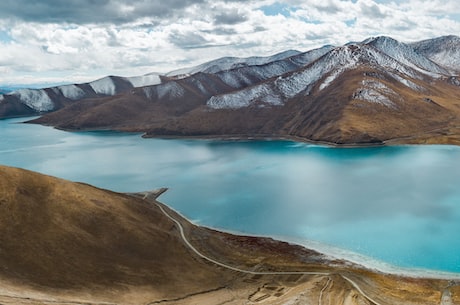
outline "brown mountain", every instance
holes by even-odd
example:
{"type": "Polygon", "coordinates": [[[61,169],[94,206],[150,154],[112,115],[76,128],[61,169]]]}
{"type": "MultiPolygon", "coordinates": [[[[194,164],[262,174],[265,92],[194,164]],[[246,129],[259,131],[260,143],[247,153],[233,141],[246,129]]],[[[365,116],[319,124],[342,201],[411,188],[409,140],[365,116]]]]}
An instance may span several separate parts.
{"type": "Polygon", "coordinates": [[[128,92],[108,97],[82,100],[60,110],[44,116],[34,122],[71,130],[108,129],[146,132],[146,136],[246,137],[250,136],[273,137],[291,137],[302,140],[342,144],[421,143],[460,143],[460,81],[459,77],[460,39],[454,35],[410,44],[402,43],[388,37],[377,37],[339,47],[327,47],[258,65],[238,65],[227,70],[219,69],[214,72],[200,72],[164,78],[161,84],[132,89],[128,92]]]}
{"type": "Polygon", "coordinates": [[[403,277],[367,270],[357,265],[328,258],[311,250],[266,238],[236,236],[196,226],[154,199],[159,193],[120,194],[23,170],[0,166],[0,304],[317,304],[437,304],[452,304],[460,302],[460,286],[454,281],[403,277]]]}
{"type": "Polygon", "coordinates": [[[84,99],[112,96],[126,92],[133,88],[160,84],[169,79],[180,79],[199,72],[214,73],[235,68],[242,68],[270,63],[273,69],[253,72],[252,74],[250,70],[246,78],[241,80],[240,86],[248,85],[251,81],[266,79],[273,75],[290,71],[323,54],[329,47],[323,48],[302,54],[297,51],[287,51],[267,57],[234,58],[227,57],[208,62],[193,68],[176,70],[163,75],[156,73],[150,73],[145,75],[129,77],[109,76],[87,83],[62,85],[53,87],[37,89],[19,88],[5,92],[0,92],[0,118],[36,115],[52,112],[84,99]]]}

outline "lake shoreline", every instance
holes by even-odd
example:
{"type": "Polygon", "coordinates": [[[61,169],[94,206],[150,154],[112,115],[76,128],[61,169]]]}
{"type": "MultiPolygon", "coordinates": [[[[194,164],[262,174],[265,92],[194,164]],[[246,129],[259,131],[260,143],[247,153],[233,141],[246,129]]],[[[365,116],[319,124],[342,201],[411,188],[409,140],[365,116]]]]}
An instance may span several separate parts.
{"type": "MultiPolygon", "coordinates": [[[[408,267],[409,271],[391,266],[381,266],[380,262],[402,262],[402,266],[412,266],[411,261],[404,261],[409,251],[417,251],[421,257],[429,255],[418,250],[421,244],[411,240],[401,244],[400,241],[417,233],[405,229],[406,223],[399,220],[391,222],[400,234],[385,233],[381,243],[371,239],[384,233],[377,230],[365,231],[365,235],[353,237],[355,226],[361,230],[364,225],[354,222],[346,226],[330,223],[328,228],[309,220],[300,220],[298,216],[316,213],[331,223],[340,214],[350,214],[340,208],[342,204],[352,205],[347,210],[365,211],[361,219],[375,219],[376,223],[388,224],[385,210],[380,217],[382,203],[392,205],[392,198],[384,198],[394,195],[406,203],[395,207],[391,215],[410,213],[407,219],[414,228],[424,229],[434,214],[423,212],[433,210],[443,213],[454,207],[446,196],[456,197],[457,192],[451,192],[446,185],[440,186],[434,180],[421,189],[419,183],[427,180],[423,176],[442,177],[441,181],[455,181],[457,164],[449,160],[458,155],[456,147],[403,147],[380,145],[369,149],[333,150],[331,145],[299,141],[289,137],[271,137],[267,135],[254,135],[250,137],[154,137],[161,139],[171,139],[179,141],[142,141],[140,132],[105,130],[65,132],[52,128],[30,124],[13,124],[24,119],[18,119],[4,122],[5,131],[14,130],[9,139],[7,132],[2,158],[5,164],[22,167],[116,191],[126,192],[143,190],[153,186],[168,185],[173,191],[166,201],[198,223],[218,228],[228,228],[233,233],[249,232],[257,236],[267,236],[297,244],[348,259],[359,253],[379,258],[378,262],[368,262],[368,257],[355,257],[354,261],[392,274],[414,272],[414,268],[408,267]],[[269,217],[283,205],[292,212],[290,218],[281,218],[275,215],[272,228],[266,229],[259,222],[263,213],[269,217]],[[71,167],[83,161],[99,175],[90,175],[79,169],[74,174],[71,167]],[[343,242],[340,236],[349,236],[353,238],[367,240],[364,244],[343,242]],[[203,177],[196,181],[195,168],[207,172],[210,179],[203,177]],[[353,249],[354,253],[343,253],[325,244],[340,246],[344,249],[353,249]],[[401,260],[391,254],[398,248],[406,249],[401,260]],[[325,199],[329,201],[315,212],[311,207],[325,199]],[[413,206],[420,203],[422,207],[422,221],[413,206]],[[173,180],[170,175],[174,166],[181,166],[173,180]],[[423,169],[423,175],[413,175],[417,170],[411,164],[423,169]],[[221,213],[242,221],[226,221],[221,213]],[[22,145],[16,149],[16,141],[25,135],[22,145]],[[396,184],[392,182],[397,176],[406,177],[396,184]],[[414,191],[420,197],[421,201],[413,202],[414,191]],[[361,203],[372,199],[372,208],[361,203]],[[214,207],[219,204],[226,204],[219,207],[224,211],[218,212],[214,207]],[[307,240],[317,240],[326,243],[315,244],[307,240]],[[259,181],[260,186],[251,186],[252,181],[259,181]],[[188,195],[184,202],[182,194],[185,190],[188,195]],[[230,180],[228,175],[238,177],[236,181],[230,180]],[[205,195],[194,195],[196,189],[205,195]],[[293,201],[287,198],[293,195],[298,197],[293,201]],[[232,211],[228,205],[235,205],[236,211],[232,211]],[[276,206],[268,197],[276,198],[276,206]],[[38,148],[33,157],[29,152],[34,152],[34,147],[38,148]],[[351,175],[359,180],[348,179],[351,175]],[[184,184],[194,185],[192,189],[184,184]],[[118,163],[126,165],[119,168],[118,163]],[[357,194],[364,200],[358,200],[357,194]],[[379,244],[387,246],[381,249],[379,244]]],[[[450,244],[452,249],[458,249],[458,243],[442,232],[455,232],[458,226],[445,221],[435,225],[442,228],[441,233],[425,244],[438,254],[427,257],[434,262],[425,265],[414,260],[414,265],[428,267],[414,273],[424,276],[432,270],[450,270],[445,277],[450,278],[456,274],[457,259],[445,250],[442,244],[450,244]]],[[[339,216],[347,222],[355,218],[349,215],[339,216]]]]}
{"type": "Polygon", "coordinates": [[[159,134],[157,135],[151,134],[147,131],[140,129],[107,127],[101,128],[79,128],[75,129],[69,128],[65,128],[39,123],[33,122],[36,118],[22,122],[28,124],[35,124],[53,128],[68,132],[86,132],[107,131],[122,132],[134,134],[142,134],[142,138],[147,139],[151,138],[162,139],[179,139],[202,140],[233,141],[243,141],[278,140],[283,140],[316,145],[320,145],[339,148],[369,148],[387,146],[420,145],[451,145],[460,146],[460,141],[457,139],[446,140],[435,136],[431,137],[423,137],[423,135],[406,136],[395,138],[390,138],[383,140],[377,140],[369,142],[359,142],[341,143],[322,140],[314,140],[303,137],[291,135],[263,134],[228,134],[200,135],[186,134],[182,135],[178,134],[165,135],[159,134]]]}
{"type": "Polygon", "coordinates": [[[214,231],[221,232],[237,236],[252,237],[265,239],[267,238],[287,243],[293,245],[300,246],[306,249],[315,251],[323,255],[330,260],[342,260],[357,265],[353,267],[361,267],[367,270],[387,275],[408,277],[412,278],[460,281],[460,273],[437,270],[413,268],[407,267],[401,267],[348,250],[325,244],[320,242],[296,239],[284,236],[271,235],[251,234],[233,230],[229,230],[211,226],[203,225],[197,223],[183,214],[179,211],[161,200],[160,197],[170,190],[168,188],[161,188],[156,191],[151,191],[156,193],[155,200],[161,203],[192,224],[204,228],[214,231]]]}

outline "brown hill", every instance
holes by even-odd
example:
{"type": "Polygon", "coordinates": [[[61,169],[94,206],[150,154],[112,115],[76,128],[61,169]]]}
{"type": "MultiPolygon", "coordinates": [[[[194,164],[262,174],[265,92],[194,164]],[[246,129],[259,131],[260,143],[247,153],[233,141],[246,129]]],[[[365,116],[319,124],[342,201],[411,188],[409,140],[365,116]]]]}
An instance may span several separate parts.
{"type": "Polygon", "coordinates": [[[460,303],[460,290],[455,281],[400,277],[372,272],[356,265],[340,261],[331,261],[320,254],[297,246],[264,238],[237,236],[218,232],[193,225],[155,200],[155,193],[121,194],[99,189],[80,183],[74,183],[23,170],[0,166],[0,304],[306,304],[327,302],[337,304],[439,304],[442,298],[446,304],[460,303]]]}
{"type": "Polygon", "coordinates": [[[113,193],[82,184],[73,183],[17,169],[0,167],[0,276],[5,279],[45,289],[57,289],[83,291],[99,291],[110,294],[114,290],[129,292],[129,287],[139,287],[150,291],[153,296],[160,298],[170,295],[179,295],[206,287],[216,287],[226,279],[226,274],[193,258],[187,248],[183,246],[175,231],[171,230],[171,222],[162,215],[157,207],[131,196],[113,193]]]}

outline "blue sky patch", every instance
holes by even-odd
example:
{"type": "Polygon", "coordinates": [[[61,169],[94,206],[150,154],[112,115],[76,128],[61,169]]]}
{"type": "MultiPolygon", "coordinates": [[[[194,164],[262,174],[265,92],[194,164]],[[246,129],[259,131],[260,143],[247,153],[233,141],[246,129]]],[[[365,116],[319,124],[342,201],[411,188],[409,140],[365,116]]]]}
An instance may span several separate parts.
{"type": "Polygon", "coordinates": [[[3,43],[7,42],[11,42],[12,40],[12,38],[8,32],[3,30],[0,30],[0,42],[4,42],[3,43]]]}
{"type": "Polygon", "coordinates": [[[348,27],[351,27],[355,25],[357,18],[353,18],[355,19],[346,20],[345,23],[348,27]]]}
{"type": "Polygon", "coordinates": [[[290,16],[290,12],[294,10],[293,9],[292,7],[286,4],[276,2],[276,3],[267,6],[263,6],[259,8],[261,9],[266,16],[275,16],[279,14],[288,17],[290,16]]]}

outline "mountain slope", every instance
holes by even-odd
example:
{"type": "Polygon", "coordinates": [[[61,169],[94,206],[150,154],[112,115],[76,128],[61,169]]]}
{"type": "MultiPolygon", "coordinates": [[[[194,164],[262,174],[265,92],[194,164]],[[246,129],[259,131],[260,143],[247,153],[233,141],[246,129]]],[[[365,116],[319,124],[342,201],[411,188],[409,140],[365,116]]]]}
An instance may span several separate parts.
{"type": "Polygon", "coordinates": [[[207,266],[193,260],[174,232],[170,231],[171,224],[161,215],[158,209],[132,197],[101,190],[86,185],[73,183],[16,169],[0,167],[0,278],[22,281],[27,284],[36,284],[43,287],[69,289],[79,289],[95,287],[120,287],[141,284],[158,287],[159,291],[166,289],[175,283],[178,289],[189,282],[192,286],[195,276],[181,273],[182,268],[196,270],[197,274],[205,274],[202,280],[212,287],[212,280],[217,283],[222,275],[207,266]]]}
{"type": "Polygon", "coordinates": [[[263,65],[275,61],[280,61],[293,56],[301,54],[301,52],[294,50],[289,50],[267,57],[251,57],[247,58],[229,57],[225,57],[210,61],[194,67],[189,68],[185,68],[172,71],[165,74],[166,77],[183,78],[200,72],[207,73],[216,73],[241,67],[250,66],[263,65]]]}
{"type": "Polygon", "coordinates": [[[428,58],[417,52],[415,48],[407,44],[395,40],[389,37],[384,36],[366,40],[365,43],[375,48],[393,58],[399,62],[417,71],[434,77],[438,77],[442,75],[447,75],[448,71],[439,66],[428,58]]]}
{"type": "MultiPolygon", "coordinates": [[[[450,70],[434,62],[411,45],[398,42],[388,37],[379,37],[339,47],[326,47],[261,65],[238,67],[213,73],[197,73],[186,77],[165,79],[162,84],[134,89],[127,93],[112,97],[83,101],[34,121],[67,129],[89,129],[108,128],[129,131],[143,131],[148,136],[239,136],[285,137],[338,144],[379,144],[399,141],[413,143],[460,143],[460,79],[450,74],[450,70]]],[[[437,44],[440,39],[433,39],[430,44],[437,44]]]]}
{"type": "MultiPolygon", "coordinates": [[[[98,98],[120,94],[134,88],[161,84],[165,79],[181,79],[197,73],[217,73],[226,71],[230,69],[243,68],[247,68],[255,66],[262,66],[269,63],[276,62],[285,61],[289,58],[301,54],[297,51],[287,51],[268,57],[254,57],[244,58],[228,57],[219,59],[194,67],[173,71],[164,75],[156,73],[152,73],[140,76],[125,77],[115,76],[109,76],[87,83],[66,85],[40,89],[21,89],[5,94],[0,94],[0,118],[29,115],[35,115],[55,111],[75,102],[89,98],[98,98]]],[[[297,56],[294,63],[287,67],[285,65],[280,69],[292,69],[299,66],[304,62],[322,53],[321,48],[308,53],[308,55],[297,56]]],[[[251,79],[243,76],[244,84],[248,85],[251,79]]],[[[276,70],[267,73],[276,73],[276,70]]],[[[261,73],[254,72],[256,75],[261,73]]],[[[266,78],[271,76],[264,75],[266,78]]]]}
{"type": "Polygon", "coordinates": [[[54,111],[62,108],[77,101],[88,98],[111,96],[124,92],[137,86],[152,85],[161,83],[160,75],[155,74],[136,77],[126,77],[109,76],[89,83],[65,85],[55,87],[40,89],[19,89],[13,92],[0,95],[0,117],[7,117],[27,115],[34,115],[54,111]]]}
{"type": "Polygon", "coordinates": [[[428,58],[439,65],[444,67],[452,73],[458,75],[460,72],[460,37],[451,35],[452,36],[445,36],[429,40],[425,40],[411,44],[415,51],[424,56],[428,58]]]}
{"type": "Polygon", "coordinates": [[[236,236],[192,225],[176,213],[154,200],[155,193],[120,194],[23,170],[0,166],[0,303],[5,304],[237,304],[313,304],[324,298],[335,304],[371,304],[371,299],[384,304],[438,304],[444,290],[454,301],[458,301],[460,290],[458,286],[445,280],[427,279],[388,275],[367,270],[357,265],[331,259],[311,250],[266,238],[236,236]]]}

